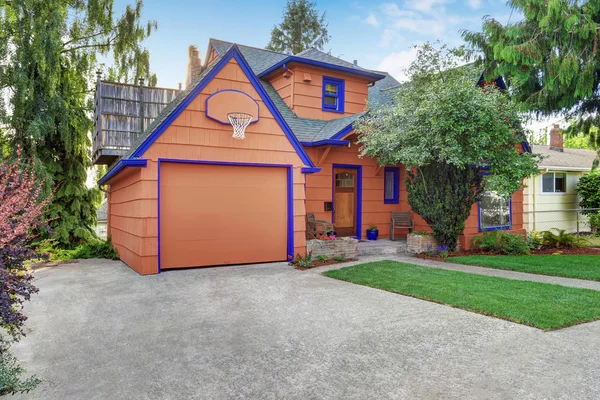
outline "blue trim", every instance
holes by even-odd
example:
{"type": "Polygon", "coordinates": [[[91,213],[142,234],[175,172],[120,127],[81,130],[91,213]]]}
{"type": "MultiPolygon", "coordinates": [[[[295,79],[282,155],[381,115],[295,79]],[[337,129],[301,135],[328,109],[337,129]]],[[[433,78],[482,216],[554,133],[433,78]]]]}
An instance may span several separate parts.
{"type": "Polygon", "coordinates": [[[233,57],[236,60],[259,95],[280,126],[305,165],[314,167],[314,165],[293,133],[285,121],[260,83],[258,79],[252,72],[249,66],[236,45],[233,45],[228,51],[214,67],[172,112],[158,126],[142,143],[138,148],[133,151],[130,158],[141,156],[170,125],[187,107],[206,86],[221,70],[233,57]]]}
{"type": "Polygon", "coordinates": [[[324,145],[329,146],[346,146],[351,142],[347,140],[344,140],[324,139],[326,140],[321,140],[314,142],[310,142],[304,141],[300,142],[303,146],[308,147],[315,147],[324,145]]]}
{"type": "Polygon", "coordinates": [[[317,173],[321,171],[321,168],[315,167],[311,168],[303,167],[301,170],[302,173],[307,174],[317,173]]]}
{"type": "MultiPolygon", "coordinates": [[[[478,204],[478,231],[481,232],[486,231],[503,230],[507,230],[512,229],[512,216],[513,212],[512,205],[512,195],[509,201],[509,224],[507,225],[491,227],[482,228],[481,221],[481,205],[479,201],[478,204]]],[[[486,174],[484,175],[488,175],[490,174],[486,174]]]]}
{"type": "Polygon", "coordinates": [[[230,120],[222,121],[209,115],[209,99],[218,94],[224,92],[237,92],[245,95],[255,102],[258,111],[255,119],[250,122],[253,123],[260,121],[260,108],[258,102],[248,94],[242,91],[234,89],[223,89],[215,92],[208,96],[205,102],[205,113],[208,118],[225,125],[231,125],[230,120]]]}
{"type": "Polygon", "coordinates": [[[147,167],[147,159],[123,159],[119,160],[115,166],[102,177],[98,182],[98,186],[104,185],[107,181],[111,179],[125,169],[130,168],[143,168],[147,167]]]}
{"type": "Polygon", "coordinates": [[[362,227],[362,165],[346,164],[332,164],[332,220],[332,224],[334,223],[335,203],[335,169],[338,168],[356,169],[357,171],[356,201],[357,202],[356,213],[356,239],[361,239],[362,227]]]}
{"type": "Polygon", "coordinates": [[[362,69],[346,67],[314,60],[304,58],[292,55],[277,63],[267,69],[259,74],[258,77],[262,78],[277,70],[285,65],[293,62],[295,63],[313,66],[346,73],[373,79],[373,82],[383,79],[385,75],[380,74],[365,70],[362,69]]]}
{"type": "Polygon", "coordinates": [[[294,257],[294,224],[293,181],[293,166],[290,164],[266,164],[260,163],[238,162],[211,161],[203,160],[191,160],[177,159],[159,158],[158,161],[158,245],[158,273],[161,273],[161,260],[160,255],[161,237],[160,196],[160,190],[161,174],[160,176],[161,163],[165,162],[170,163],[195,164],[208,165],[235,166],[269,167],[276,168],[287,168],[287,201],[288,205],[287,210],[287,251],[286,258],[289,260],[290,255],[294,257]]]}
{"type": "Polygon", "coordinates": [[[347,136],[349,134],[354,130],[353,125],[353,123],[351,123],[333,136],[331,139],[332,140],[340,140],[347,136]]]}
{"type": "Polygon", "coordinates": [[[221,56],[220,52],[218,51],[216,47],[212,42],[212,40],[210,44],[212,48],[213,49],[214,49],[217,55],[217,56],[221,56]]]}
{"type": "Polygon", "coordinates": [[[399,204],[400,173],[400,169],[397,167],[384,167],[384,204],[399,204]],[[393,172],[394,176],[393,189],[393,199],[386,199],[387,188],[387,184],[386,173],[388,172],[393,172]]]}
{"type": "Polygon", "coordinates": [[[342,79],[327,76],[323,76],[322,85],[322,110],[328,112],[334,112],[343,114],[345,107],[345,81],[342,79]],[[326,92],[326,85],[328,84],[336,86],[337,90],[336,95],[331,95],[326,92]],[[325,103],[325,97],[331,97],[336,99],[336,103],[335,106],[331,105],[325,103]]]}

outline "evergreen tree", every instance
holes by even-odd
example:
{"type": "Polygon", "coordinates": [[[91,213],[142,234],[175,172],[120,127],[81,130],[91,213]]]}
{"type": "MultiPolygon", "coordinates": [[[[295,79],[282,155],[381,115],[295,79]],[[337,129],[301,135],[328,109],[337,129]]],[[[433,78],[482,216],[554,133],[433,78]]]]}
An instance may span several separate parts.
{"type": "Polygon", "coordinates": [[[265,49],[292,54],[297,54],[309,48],[313,47],[322,50],[324,46],[330,39],[327,29],[328,25],[325,21],[325,12],[320,16],[315,3],[304,0],[288,0],[286,7],[283,13],[283,20],[279,25],[274,27],[271,33],[271,39],[265,49]]]}
{"type": "Polygon", "coordinates": [[[488,79],[500,75],[504,77],[512,94],[540,116],[549,115],[556,112],[564,114],[572,123],[568,131],[573,134],[581,132],[589,137],[594,147],[600,147],[600,134],[590,128],[600,126],[600,50],[599,46],[600,24],[600,2],[596,0],[571,1],[567,0],[509,0],[508,4],[513,8],[513,15],[523,14],[525,18],[517,22],[504,24],[488,16],[484,18],[482,32],[463,31],[463,36],[474,50],[482,53],[488,79]]]}
{"type": "Polygon", "coordinates": [[[157,78],[149,73],[149,52],[140,45],[156,28],[156,22],[141,23],[142,0],[138,0],[134,6],[128,5],[122,15],[114,15],[113,0],[13,0],[0,3],[0,90],[5,101],[0,103],[0,125],[5,127],[0,142],[6,142],[13,150],[18,147],[23,149],[25,156],[37,160],[37,172],[44,181],[46,194],[58,186],[50,208],[54,237],[65,246],[92,237],[96,218],[96,207],[100,199],[100,191],[86,188],[87,169],[91,167],[90,134],[92,127],[93,96],[95,72],[101,61],[113,61],[108,73],[111,79],[133,82],[144,76],[152,85],[157,78]]]}

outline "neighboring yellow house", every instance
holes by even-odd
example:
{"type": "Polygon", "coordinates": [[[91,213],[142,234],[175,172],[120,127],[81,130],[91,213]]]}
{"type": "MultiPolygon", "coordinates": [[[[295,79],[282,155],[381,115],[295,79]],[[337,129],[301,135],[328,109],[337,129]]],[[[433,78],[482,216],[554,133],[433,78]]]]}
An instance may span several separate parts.
{"type": "Polygon", "coordinates": [[[576,193],[577,184],[581,176],[590,171],[597,154],[594,150],[563,148],[563,140],[560,130],[556,124],[550,133],[550,145],[532,145],[532,152],[544,156],[543,160],[539,164],[540,173],[526,180],[527,187],[524,192],[524,227],[528,230],[545,231],[553,228],[564,229],[570,232],[585,232],[590,230],[587,218],[578,211],[580,200],[576,193]]]}

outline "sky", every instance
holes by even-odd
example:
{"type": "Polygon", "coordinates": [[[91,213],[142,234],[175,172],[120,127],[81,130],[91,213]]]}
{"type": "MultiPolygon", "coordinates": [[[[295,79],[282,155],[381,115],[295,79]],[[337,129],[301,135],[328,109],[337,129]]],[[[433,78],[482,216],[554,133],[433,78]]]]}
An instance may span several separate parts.
{"type": "MultiPolygon", "coordinates": [[[[482,16],[489,15],[504,23],[514,16],[504,0],[408,0],[392,2],[388,1],[330,1],[316,1],[318,11],[325,12],[331,39],[324,49],[333,55],[349,61],[358,60],[359,65],[366,68],[387,71],[400,81],[404,76],[402,71],[414,57],[413,45],[440,39],[451,45],[461,44],[462,40],[459,30],[481,30],[482,16]]],[[[145,42],[151,54],[151,69],[158,75],[158,86],[176,88],[179,82],[185,82],[185,74],[188,46],[193,43],[199,47],[201,56],[205,57],[207,44],[210,37],[256,47],[263,47],[268,43],[273,26],[281,21],[282,12],[286,4],[285,0],[224,1],[214,0],[183,0],[169,1],[145,0],[142,16],[144,20],[157,20],[159,29],[145,42]]],[[[115,0],[115,12],[134,0],[115,0]]]]}

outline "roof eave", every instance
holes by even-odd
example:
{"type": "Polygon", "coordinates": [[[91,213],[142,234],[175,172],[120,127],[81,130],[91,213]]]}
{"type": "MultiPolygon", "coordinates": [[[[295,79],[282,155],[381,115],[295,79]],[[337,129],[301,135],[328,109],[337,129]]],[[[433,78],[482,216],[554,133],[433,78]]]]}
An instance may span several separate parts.
{"type": "Polygon", "coordinates": [[[122,172],[124,170],[130,168],[147,168],[147,160],[145,159],[135,158],[137,159],[123,159],[119,160],[115,166],[108,171],[103,177],[98,180],[98,186],[102,186],[122,172]]]}
{"type": "Polygon", "coordinates": [[[337,71],[360,76],[371,79],[375,82],[385,78],[385,75],[379,74],[364,70],[351,68],[319,61],[307,59],[295,56],[288,56],[287,58],[275,64],[259,74],[258,75],[259,78],[263,78],[281,68],[286,64],[295,63],[313,66],[337,71]]]}

